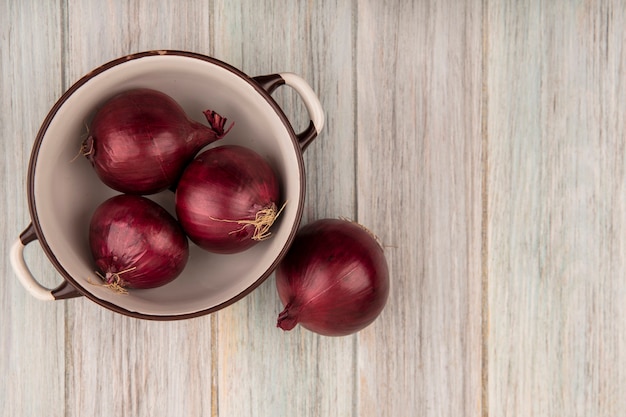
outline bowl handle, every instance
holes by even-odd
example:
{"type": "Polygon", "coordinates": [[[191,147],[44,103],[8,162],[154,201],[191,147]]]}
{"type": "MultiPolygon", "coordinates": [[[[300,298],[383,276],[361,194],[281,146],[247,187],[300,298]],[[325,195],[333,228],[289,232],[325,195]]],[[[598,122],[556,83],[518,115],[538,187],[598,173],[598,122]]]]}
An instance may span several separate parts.
{"type": "Polygon", "coordinates": [[[36,234],[32,222],[21,234],[11,247],[10,256],[11,265],[20,282],[27,291],[33,296],[38,299],[47,301],[77,297],[81,295],[72,285],[65,281],[54,289],[49,289],[41,285],[34,277],[26,264],[23,254],[25,246],[38,238],[36,234]]]}
{"type": "Polygon", "coordinates": [[[282,85],[286,85],[292,87],[301,97],[307,109],[310,119],[309,126],[302,132],[297,135],[302,151],[318,136],[324,126],[325,118],[323,109],[318,97],[308,83],[302,77],[290,72],[284,72],[282,73],[253,77],[253,79],[270,94],[277,88],[282,85]]]}

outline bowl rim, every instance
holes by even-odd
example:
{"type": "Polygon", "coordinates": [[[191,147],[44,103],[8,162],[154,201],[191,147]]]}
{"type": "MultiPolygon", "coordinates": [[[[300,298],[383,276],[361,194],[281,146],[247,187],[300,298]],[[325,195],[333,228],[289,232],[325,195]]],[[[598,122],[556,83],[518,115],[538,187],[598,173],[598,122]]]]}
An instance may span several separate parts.
{"type": "Polygon", "coordinates": [[[252,77],[228,63],[207,55],[189,51],[170,49],[144,51],[134,53],[111,60],[87,73],[67,89],[55,103],[46,116],[36,136],[30,156],[27,178],[28,205],[32,224],[35,233],[44,252],[55,268],[62,276],[79,294],[112,311],[135,318],[159,321],[165,321],[189,319],[213,313],[235,303],[249,294],[262,284],[275,270],[288,251],[300,226],[303,213],[306,188],[306,181],[303,156],[303,150],[292,126],[284,112],[268,91],[252,77]],[[299,175],[299,201],[294,222],[291,226],[291,230],[284,245],[272,263],[263,274],[242,291],[229,299],[209,308],[181,314],[167,314],[163,315],[142,313],[121,307],[114,303],[97,297],[85,288],[63,267],[45,238],[38,216],[35,201],[35,174],[41,146],[49,126],[59,110],[71,95],[94,77],[118,65],[134,60],[156,56],[168,56],[181,57],[201,60],[220,67],[230,72],[253,87],[256,92],[262,96],[276,113],[289,134],[297,160],[299,175]]]}

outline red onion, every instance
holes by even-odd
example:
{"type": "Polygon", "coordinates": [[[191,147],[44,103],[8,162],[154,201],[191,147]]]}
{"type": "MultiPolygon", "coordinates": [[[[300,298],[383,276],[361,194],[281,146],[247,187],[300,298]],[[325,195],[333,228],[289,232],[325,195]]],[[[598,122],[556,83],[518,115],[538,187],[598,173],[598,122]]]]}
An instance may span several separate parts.
{"type": "Polygon", "coordinates": [[[285,308],[279,315],[277,326],[285,330],[290,330],[300,323],[303,327],[320,334],[330,336],[341,336],[354,333],[366,327],[376,319],[385,306],[389,291],[389,276],[387,264],[382,248],[373,235],[362,226],[350,221],[333,219],[322,219],[309,224],[300,229],[292,245],[276,271],[276,283],[279,296],[285,308]]]}
{"type": "Polygon", "coordinates": [[[90,161],[101,180],[110,187],[123,193],[140,194],[152,194],[169,188],[177,181],[185,166],[202,147],[223,137],[230,129],[224,130],[226,119],[214,112],[208,110],[204,112],[210,127],[190,120],[177,102],[164,93],[149,89],[134,89],[118,94],[105,103],[97,112],[89,128],[89,137],[82,143],[82,152],[90,161]]]}
{"type": "Polygon", "coordinates": [[[226,145],[207,150],[199,154],[185,169],[177,185],[175,201],[177,217],[184,230],[191,240],[203,249],[217,253],[233,253],[240,252],[271,236],[270,228],[280,213],[277,204],[280,196],[278,180],[270,164],[253,150],[238,145],[226,145]]]}
{"type": "Polygon", "coordinates": [[[131,195],[118,195],[103,202],[96,210],[91,219],[89,231],[90,248],[98,270],[98,274],[107,285],[123,293],[125,288],[152,288],[164,285],[178,277],[186,265],[189,254],[188,240],[179,224],[165,209],[153,201],[141,196],[131,195]]]}

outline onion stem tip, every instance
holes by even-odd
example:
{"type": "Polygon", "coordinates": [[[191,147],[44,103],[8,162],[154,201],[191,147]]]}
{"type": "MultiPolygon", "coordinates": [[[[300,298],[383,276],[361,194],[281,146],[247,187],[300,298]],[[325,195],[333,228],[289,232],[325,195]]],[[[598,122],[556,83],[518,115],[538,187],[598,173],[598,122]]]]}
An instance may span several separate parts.
{"type": "Polygon", "coordinates": [[[291,330],[298,324],[298,320],[297,316],[292,314],[290,310],[291,310],[291,304],[288,304],[284,309],[278,316],[277,326],[283,330],[287,331],[291,330]]]}

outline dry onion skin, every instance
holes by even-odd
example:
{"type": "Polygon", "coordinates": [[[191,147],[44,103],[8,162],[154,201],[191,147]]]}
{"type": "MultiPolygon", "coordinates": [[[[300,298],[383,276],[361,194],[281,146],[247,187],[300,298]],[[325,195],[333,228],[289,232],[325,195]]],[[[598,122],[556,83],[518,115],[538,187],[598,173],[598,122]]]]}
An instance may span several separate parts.
{"type": "Polygon", "coordinates": [[[200,247],[214,253],[229,254],[241,252],[272,236],[271,228],[279,216],[284,204],[279,204],[280,192],[278,177],[269,163],[257,153],[249,148],[237,145],[223,145],[203,151],[188,165],[178,183],[175,200],[177,217],[184,230],[191,240],[200,247]]]}
{"type": "Polygon", "coordinates": [[[179,224],[164,208],[146,197],[122,194],[112,197],[101,204],[92,215],[89,228],[89,239],[90,249],[97,268],[96,274],[102,279],[104,285],[120,293],[124,293],[133,288],[138,289],[156,288],[171,282],[181,274],[188,260],[189,254],[188,240],[179,224]]]}
{"type": "Polygon", "coordinates": [[[125,91],[112,97],[97,111],[89,127],[89,135],[82,143],[81,152],[89,160],[100,180],[111,188],[124,193],[142,195],[154,194],[174,186],[188,162],[205,146],[225,136],[232,126],[225,130],[226,119],[211,110],[204,111],[208,126],[192,120],[186,115],[183,109],[173,98],[157,90],[142,88],[125,91]]]}
{"type": "Polygon", "coordinates": [[[381,313],[386,303],[389,292],[389,273],[386,259],[381,246],[373,235],[365,228],[357,223],[341,219],[321,219],[307,225],[299,230],[292,245],[276,271],[276,283],[279,296],[284,308],[278,317],[277,326],[284,330],[291,330],[298,324],[311,331],[326,336],[343,336],[355,333],[370,325],[381,313]]]}

